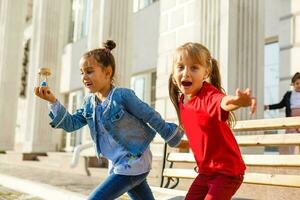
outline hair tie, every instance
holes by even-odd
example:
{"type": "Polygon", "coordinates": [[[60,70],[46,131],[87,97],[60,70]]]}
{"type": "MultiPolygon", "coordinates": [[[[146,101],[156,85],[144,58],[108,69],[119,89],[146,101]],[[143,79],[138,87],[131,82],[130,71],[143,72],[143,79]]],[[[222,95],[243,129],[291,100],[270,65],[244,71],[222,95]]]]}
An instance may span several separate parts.
{"type": "Polygon", "coordinates": [[[107,53],[111,53],[111,50],[109,48],[105,48],[104,51],[107,53]]]}
{"type": "Polygon", "coordinates": [[[212,66],[213,66],[213,62],[212,61],[214,58],[211,56],[209,59],[209,61],[211,65],[212,66]]]}

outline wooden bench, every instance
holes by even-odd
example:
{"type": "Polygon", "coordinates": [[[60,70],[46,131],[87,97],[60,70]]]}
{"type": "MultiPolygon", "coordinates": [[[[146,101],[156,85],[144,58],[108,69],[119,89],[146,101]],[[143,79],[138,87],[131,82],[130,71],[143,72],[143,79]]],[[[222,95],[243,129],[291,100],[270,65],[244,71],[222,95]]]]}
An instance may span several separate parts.
{"type": "Polygon", "coordinates": [[[72,168],[76,167],[79,161],[79,157],[83,157],[84,159],[84,165],[85,171],[87,176],[91,176],[91,171],[90,173],[89,167],[106,167],[107,169],[108,163],[108,162],[106,158],[102,157],[101,156],[98,160],[95,153],[95,150],[92,143],[86,143],[88,144],[79,145],[75,148],[73,153],[73,157],[71,161],[70,166],[72,168]]]}
{"type": "MultiPolygon", "coordinates": [[[[169,167],[163,167],[161,187],[170,188],[175,188],[178,184],[180,179],[193,179],[198,175],[192,167],[188,169],[186,168],[177,168],[173,166],[177,163],[190,163],[196,165],[194,158],[192,153],[178,153],[172,152],[167,154],[166,155],[166,160],[169,164],[169,167]],[[167,181],[164,185],[164,178],[167,178],[167,181]]],[[[281,146],[300,145],[300,134],[271,134],[267,135],[240,135],[235,137],[240,147],[274,146],[281,146]]],[[[233,131],[251,131],[274,130],[293,128],[300,128],[300,117],[293,117],[289,118],[265,119],[258,120],[238,121],[233,131]]],[[[260,173],[246,171],[244,179],[244,183],[276,186],[280,186],[300,188],[300,174],[282,174],[270,172],[260,173]]],[[[243,158],[247,166],[268,167],[300,167],[300,155],[243,155],[243,158]]]]}

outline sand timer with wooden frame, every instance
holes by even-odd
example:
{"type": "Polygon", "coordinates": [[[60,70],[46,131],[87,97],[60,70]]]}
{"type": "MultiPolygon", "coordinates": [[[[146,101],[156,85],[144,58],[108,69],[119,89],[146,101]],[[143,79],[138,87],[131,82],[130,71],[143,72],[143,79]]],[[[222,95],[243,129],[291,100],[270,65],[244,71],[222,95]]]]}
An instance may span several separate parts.
{"type": "Polygon", "coordinates": [[[48,78],[51,74],[51,70],[52,69],[48,68],[44,67],[46,68],[40,68],[38,73],[39,77],[39,81],[38,79],[40,86],[47,86],[48,84],[47,85],[48,81],[48,78]]]}

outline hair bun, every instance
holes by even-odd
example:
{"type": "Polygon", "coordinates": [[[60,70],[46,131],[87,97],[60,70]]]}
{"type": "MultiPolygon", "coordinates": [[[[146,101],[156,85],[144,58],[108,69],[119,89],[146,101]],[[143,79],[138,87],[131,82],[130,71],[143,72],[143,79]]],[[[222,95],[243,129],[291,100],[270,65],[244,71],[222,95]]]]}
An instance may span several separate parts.
{"type": "Polygon", "coordinates": [[[112,40],[108,40],[104,43],[104,47],[107,49],[112,50],[116,47],[116,43],[112,40]]]}

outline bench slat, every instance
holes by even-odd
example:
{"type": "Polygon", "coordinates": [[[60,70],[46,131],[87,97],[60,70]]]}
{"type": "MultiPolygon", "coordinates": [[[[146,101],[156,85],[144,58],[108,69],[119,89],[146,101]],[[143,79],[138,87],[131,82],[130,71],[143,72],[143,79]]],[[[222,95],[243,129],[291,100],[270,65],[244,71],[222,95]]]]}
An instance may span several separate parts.
{"type": "Polygon", "coordinates": [[[277,174],[273,174],[253,173],[246,173],[244,179],[244,183],[255,184],[270,185],[277,186],[296,187],[300,187],[300,177],[299,175],[295,175],[277,174]]]}
{"type": "MultiPolygon", "coordinates": [[[[246,164],[246,165],[259,166],[272,166],[291,167],[299,167],[300,165],[300,155],[243,155],[243,158],[246,164]]],[[[176,162],[191,163],[195,163],[195,161],[194,157],[192,153],[170,153],[167,159],[170,162],[176,162]]]]}
{"type": "Polygon", "coordinates": [[[293,145],[300,145],[300,134],[268,134],[264,135],[251,135],[235,136],[236,139],[240,147],[241,146],[268,146],[266,145],[273,146],[293,145]]]}
{"type": "Polygon", "coordinates": [[[167,158],[168,161],[171,162],[180,162],[195,163],[195,161],[194,157],[192,153],[170,153],[167,158]]]}
{"type": "MultiPolygon", "coordinates": [[[[271,185],[277,186],[294,187],[300,187],[300,176],[298,175],[293,175],[277,174],[257,173],[246,173],[244,179],[244,183],[254,184],[271,185]]],[[[190,169],[180,169],[178,168],[174,169],[169,168],[165,168],[163,174],[164,177],[172,177],[190,179],[194,179],[197,175],[197,174],[194,170],[190,169]]]]}
{"type": "MultiPolygon", "coordinates": [[[[295,145],[300,145],[300,134],[267,134],[261,135],[243,135],[235,136],[236,139],[239,145],[240,146],[244,147],[251,146],[276,146],[295,145]]],[[[187,138],[185,137],[184,136],[182,140],[187,141],[187,138]]]]}
{"type": "Polygon", "coordinates": [[[292,128],[300,128],[300,117],[288,117],[286,118],[280,118],[264,119],[250,120],[238,121],[233,129],[233,131],[255,131],[270,130],[274,130],[292,128]]]}
{"type": "Polygon", "coordinates": [[[163,176],[166,177],[174,177],[178,178],[193,179],[197,176],[197,173],[192,169],[187,169],[171,168],[165,168],[163,172],[163,176]]]}
{"type": "Polygon", "coordinates": [[[243,155],[243,158],[247,166],[267,166],[286,167],[300,167],[300,155],[243,155]]]}

